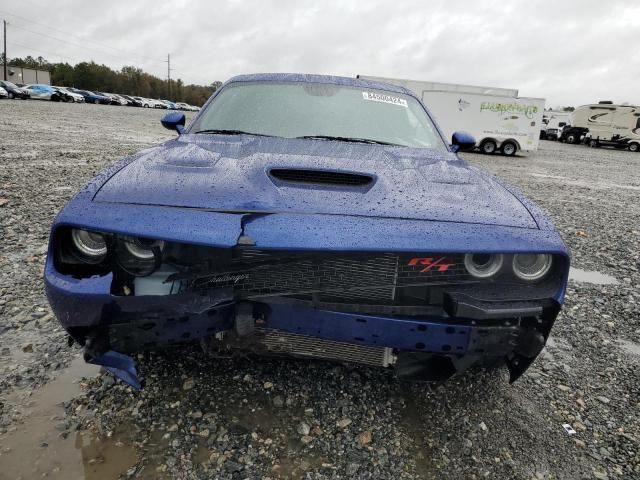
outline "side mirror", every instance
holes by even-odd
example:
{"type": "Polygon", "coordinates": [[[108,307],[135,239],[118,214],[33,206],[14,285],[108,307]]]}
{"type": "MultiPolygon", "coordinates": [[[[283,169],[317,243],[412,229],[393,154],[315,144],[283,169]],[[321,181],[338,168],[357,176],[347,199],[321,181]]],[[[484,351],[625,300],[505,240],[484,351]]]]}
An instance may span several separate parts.
{"type": "Polygon", "coordinates": [[[166,128],[170,130],[174,130],[181,134],[184,132],[185,118],[184,114],[180,112],[170,112],[163,116],[161,120],[161,124],[166,128]]]}
{"type": "Polygon", "coordinates": [[[475,146],[475,140],[473,136],[468,133],[462,131],[458,131],[452,134],[452,142],[451,147],[454,152],[472,150],[475,146]]]}

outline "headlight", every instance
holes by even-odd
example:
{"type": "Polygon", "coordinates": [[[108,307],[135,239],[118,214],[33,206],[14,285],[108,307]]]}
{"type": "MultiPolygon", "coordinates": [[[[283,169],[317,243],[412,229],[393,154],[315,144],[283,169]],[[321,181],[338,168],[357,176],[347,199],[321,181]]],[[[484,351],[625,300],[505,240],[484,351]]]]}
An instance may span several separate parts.
{"type": "Polygon", "coordinates": [[[516,254],[513,258],[512,266],[515,275],[522,280],[529,281],[535,281],[544,277],[550,270],[552,263],[552,256],[548,254],[516,254]]]}
{"type": "Polygon", "coordinates": [[[473,277],[485,279],[493,276],[499,272],[502,267],[504,258],[502,254],[466,254],[464,260],[465,267],[467,270],[473,277]]]}
{"type": "Polygon", "coordinates": [[[71,234],[72,241],[77,251],[83,259],[93,261],[101,260],[107,253],[107,246],[104,236],[98,233],[80,229],[72,229],[71,234]]]}
{"type": "Polygon", "coordinates": [[[131,237],[127,237],[123,239],[126,250],[134,257],[140,260],[154,260],[154,248],[159,248],[161,251],[164,247],[164,241],[160,240],[151,240],[131,237]]]}

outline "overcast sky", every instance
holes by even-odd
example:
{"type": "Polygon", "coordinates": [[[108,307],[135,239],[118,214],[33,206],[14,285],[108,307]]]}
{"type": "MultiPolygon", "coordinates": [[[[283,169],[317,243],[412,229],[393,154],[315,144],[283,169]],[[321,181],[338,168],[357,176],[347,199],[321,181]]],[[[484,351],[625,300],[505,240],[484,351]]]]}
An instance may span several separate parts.
{"type": "Polygon", "coordinates": [[[51,61],[77,62],[90,59],[118,69],[123,65],[136,65],[153,74],[166,77],[166,54],[171,53],[173,76],[189,83],[207,84],[243,73],[266,72],[301,72],[353,76],[359,74],[478,85],[518,88],[521,96],[546,97],[548,106],[577,105],[600,100],[640,103],[640,2],[636,0],[457,1],[370,1],[354,2],[328,0],[228,1],[146,0],[98,2],[71,0],[46,1],[24,0],[0,3],[0,17],[8,20],[8,57],[41,55],[51,61]]]}

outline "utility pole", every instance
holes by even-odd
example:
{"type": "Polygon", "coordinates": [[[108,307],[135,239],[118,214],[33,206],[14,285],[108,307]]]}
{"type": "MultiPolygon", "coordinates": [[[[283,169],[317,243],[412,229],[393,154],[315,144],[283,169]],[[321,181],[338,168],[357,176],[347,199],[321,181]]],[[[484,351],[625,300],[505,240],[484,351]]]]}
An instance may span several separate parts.
{"type": "Polygon", "coordinates": [[[168,100],[172,99],[171,98],[171,83],[170,70],[171,72],[170,63],[170,54],[167,55],[168,61],[167,59],[168,67],[168,100]]]}
{"type": "Polygon", "coordinates": [[[7,24],[6,20],[3,20],[4,32],[4,80],[8,80],[7,65],[7,60],[8,62],[7,55],[7,24]]]}

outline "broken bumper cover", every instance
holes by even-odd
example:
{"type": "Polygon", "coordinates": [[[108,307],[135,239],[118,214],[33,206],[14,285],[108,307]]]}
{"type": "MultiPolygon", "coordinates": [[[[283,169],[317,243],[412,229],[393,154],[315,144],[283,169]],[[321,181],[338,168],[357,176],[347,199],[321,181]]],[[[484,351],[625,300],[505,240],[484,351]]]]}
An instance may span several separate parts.
{"type": "MultiPolygon", "coordinates": [[[[428,313],[402,316],[396,313],[365,313],[338,307],[303,305],[289,298],[242,300],[252,305],[253,332],[244,338],[262,339],[269,347],[265,353],[275,353],[273,346],[292,342],[301,348],[281,349],[281,353],[335,359],[345,358],[351,360],[372,359],[370,352],[391,352],[393,357],[376,354],[375,359],[364,363],[386,365],[395,362],[399,372],[419,372],[423,360],[435,357],[449,359],[458,371],[487,359],[505,359],[513,381],[529,366],[544,344],[563,300],[566,283],[566,274],[560,285],[541,300],[522,302],[483,302],[459,295],[446,298],[444,304],[428,313]]],[[[317,252],[348,251],[371,252],[465,252],[470,250],[469,239],[473,239],[473,248],[479,251],[502,251],[511,253],[542,252],[566,256],[566,249],[556,231],[413,220],[322,215],[283,214],[255,215],[243,222],[244,215],[201,210],[89,202],[83,192],[59,214],[52,230],[52,239],[57,228],[70,227],[225,249],[235,248],[241,234],[255,240],[257,249],[317,252]],[[296,228],[300,225],[311,225],[315,228],[296,228]]],[[[231,290],[223,288],[201,292],[190,291],[162,296],[112,296],[113,274],[79,279],[59,273],[53,265],[54,251],[51,243],[44,274],[48,298],[61,324],[87,351],[89,357],[95,359],[112,350],[124,353],[153,349],[157,346],[214,336],[222,331],[234,333],[239,302],[231,290]]]]}
{"type": "MultiPolygon", "coordinates": [[[[250,343],[246,339],[264,340],[276,336],[275,342],[286,341],[313,343],[302,356],[321,358],[340,359],[340,355],[331,355],[332,350],[347,351],[350,345],[364,348],[346,357],[358,362],[358,356],[374,350],[380,352],[380,365],[396,364],[400,375],[416,378],[425,376],[418,366],[433,357],[451,359],[450,374],[490,359],[505,359],[513,381],[527,368],[543,347],[560,306],[554,299],[532,302],[480,302],[466,296],[449,298],[446,306],[430,315],[416,316],[396,316],[355,313],[313,308],[284,298],[275,298],[259,302],[235,301],[231,289],[212,290],[206,294],[189,292],[160,296],[115,296],[110,294],[111,275],[78,280],[56,272],[51,265],[47,265],[45,280],[47,292],[52,307],[61,323],[74,339],[86,347],[87,357],[95,363],[99,363],[102,356],[111,351],[130,353],[213,336],[221,332],[231,332],[232,336],[238,336],[237,321],[239,305],[247,306],[252,327],[242,334],[244,347],[250,343]]],[[[296,353],[295,349],[262,348],[261,353],[296,353]]]]}

